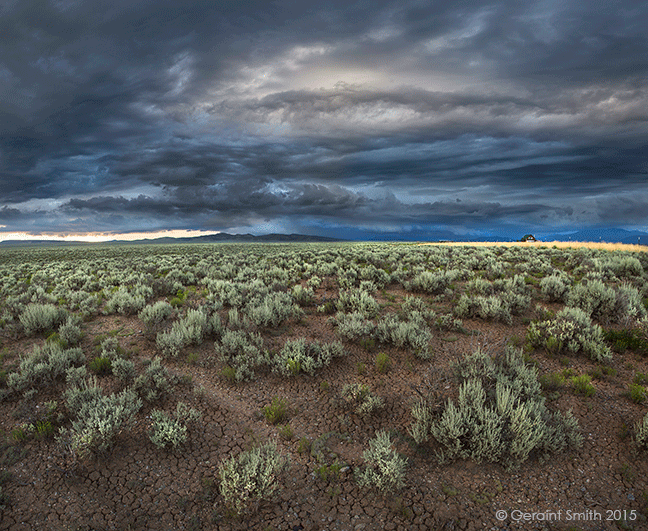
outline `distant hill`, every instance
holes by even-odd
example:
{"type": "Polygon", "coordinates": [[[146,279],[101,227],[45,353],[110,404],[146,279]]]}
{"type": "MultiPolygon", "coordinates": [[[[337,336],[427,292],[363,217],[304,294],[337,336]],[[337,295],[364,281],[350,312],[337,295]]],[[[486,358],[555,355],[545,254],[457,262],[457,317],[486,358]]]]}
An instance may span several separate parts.
{"type": "Polygon", "coordinates": [[[648,233],[640,231],[629,231],[624,229],[614,228],[592,228],[566,234],[547,235],[540,239],[544,241],[567,241],[600,242],[619,243],[648,245],[648,233]]]}
{"type": "Polygon", "coordinates": [[[218,233],[218,234],[193,237],[177,238],[166,237],[153,239],[127,240],[112,240],[105,242],[88,242],[66,241],[40,240],[5,240],[0,243],[3,246],[94,246],[92,245],[159,244],[200,243],[233,242],[273,242],[277,243],[286,242],[340,242],[345,240],[327,237],[313,236],[298,234],[269,234],[257,236],[252,234],[238,234],[218,233]]]}
{"type": "Polygon", "coordinates": [[[344,241],[339,239],[327,237],[313,236],[298,234],[279,234],[275,233],[257,236],[252,234],[238,234],[218,233],[218,234],[181,238],[163,238],[143,240],[115,240],[105,243],[131,244],[152,243],[156,244],[189,243],[205,243],[228,242],[329,242],[344,241]]]}

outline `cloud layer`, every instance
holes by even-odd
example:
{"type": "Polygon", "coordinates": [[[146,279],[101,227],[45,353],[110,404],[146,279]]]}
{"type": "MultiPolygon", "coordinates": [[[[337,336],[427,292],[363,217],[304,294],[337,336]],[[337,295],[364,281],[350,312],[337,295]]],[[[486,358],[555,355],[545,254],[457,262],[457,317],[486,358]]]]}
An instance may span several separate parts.
{"type": "Polygon", "coordinates": [[[264,2],[142,1],[19,0],[0,6],[0,191],[0,223],[5,231],[58,232],[118,232],[175,229],[192,229],[258,232],[303,232],[328,235],[467,233],[547,232],[597,225],[648,228],[648,165],[647,8],[631,0],[597,7],[570,1],[476,3],[472,2],[336,2],[289,5],[264,2]]]}

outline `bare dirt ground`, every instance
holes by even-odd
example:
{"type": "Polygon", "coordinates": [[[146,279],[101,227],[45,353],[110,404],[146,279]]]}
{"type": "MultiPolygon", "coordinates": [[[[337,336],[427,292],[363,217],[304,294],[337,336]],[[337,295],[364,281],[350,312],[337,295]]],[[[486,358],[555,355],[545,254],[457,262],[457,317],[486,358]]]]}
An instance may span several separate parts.
{"type": "MultiPolygon", "coordinates": [[[[648,373],[648,360],[628,351],[611,362],[618,374],[593,381],[597,393],[591,397],[578,396],[566,385],[549,401],[550,407],[563,411],[572,408],[584,435],[584,445],[578,452],[555,455],[543,463],[534,457],[512,473],[495,464],[462,461],[439,465],[432,447],[416,448],[408,434],[411,405],[429,380],[451,397],[457,389],[449,375],[451,362],[480,346],[494,349],[514,336],[524,338],[527,326],[517,317],[511,327],[479,320],[463,322],[469,333],[435,332],[433,361],[422,361],[406,350],[377,345],[372,352],[345,341],[349,355],[314,375],[288,378],[262,372],[254,382],[232,385],[218,375],[223,365],[215,359],[213,341],[186,351],[179,359],[163,361],[181,380],[172,395],[154,407],[171,411],[180,399],[203,412],[202,421],[190,432],[187,444],[175,452],[156,448],[147,437],[152,406],[145,406],[133,431],[122,434],[111,452],[73,467],[53,438],[10,441],[2,446],[3,459],[11,476],[2,489],[8,500],[0,521],[1,530],[296,530],[505,530],[509,529],[584,530],[648,529],[648,459],[634,450],[632,427],[645,413],[645,406],[633,403],[624,393],[636,372],[648,373]],[[276,440],[281,451],[290,457],[290,467],[281,480],[282,488],[276,499],[263,503],[256,514],[237,519],[225,514],[218,491],[218,465],[222,460],[266,440],[276,440]],[[363,463],[362,453],[378,429],[392,430],[397,450],[409,459],[406,488],[395,495],[383,496],[372,489],[359,489],[352,472],[363,463]],[[385,400],[384,410],[364,419],[345,408],[339,397],[343,384],[353,382],[366,383],[385,400]],[[268,424],[260,411],[276,396],[285,398],[290,406],[291,440],[279,436],[279,427],[268,424]],[[393,361],[390,370],[382,375],[375,367],[376,353],[385,351],[393,361]],[[315,470],[337,462],[343,464],[338,474],[325,478],[315,470]],[[185,361],[190,352],[198,355],[195,364],[185,361]]],[[[82,325],[87,335],[80,346],[92,360],[95,336],[112,331],[138,364],[156,355],[155,340],[145,336],[138,318],[102,316],[82,325]]],[[[267,346],[280,345],[287,339],[302,337],[324,341],[336,339],[334,327],[311,306],[302,322],[287,322],[279,331],[264,331],[267,346]]],[[[0,402],[0,426],[6,435],[48,397],[41,392],[30,405],[14,400],[0,402]]],[[[556,359],[535,351],[540,373],[561,371],[568,367],[582,375],[598,366],[586,358],[556,359]]],[[[1,349],[7,347],[9,363],[42,339],[2,339],[1,349]]],[[[404,293],[390,290],[386,291],[398,307],[404,293]]]]}

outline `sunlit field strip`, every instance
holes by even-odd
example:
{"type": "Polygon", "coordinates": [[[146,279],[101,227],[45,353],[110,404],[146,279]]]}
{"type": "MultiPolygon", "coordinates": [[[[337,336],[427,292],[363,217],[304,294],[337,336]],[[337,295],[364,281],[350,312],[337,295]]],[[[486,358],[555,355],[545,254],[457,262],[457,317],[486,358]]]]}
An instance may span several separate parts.
{"type": "Polygon", "coordinates": [[[438,242],[422,243],[419,245],[440,245],[463,246],[485,247],[496,246],[513,247],[511,246],[558,248],[582,248],[597,249],[613,251],[648,252],[648,246],[632,244],[601,242],[566,242],[562,241],[546,242],[537,241],[539,242],[438,242]]]}

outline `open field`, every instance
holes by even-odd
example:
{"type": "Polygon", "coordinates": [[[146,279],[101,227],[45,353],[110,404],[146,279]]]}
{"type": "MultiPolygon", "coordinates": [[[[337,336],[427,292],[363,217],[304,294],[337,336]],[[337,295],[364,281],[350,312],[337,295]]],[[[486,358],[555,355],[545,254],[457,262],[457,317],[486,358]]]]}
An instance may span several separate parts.
{"type": "Polygon", "coordinates": [[[527,242],[446,242],[424,243],[420,245],[466,246],[471,247],[506,247],[519,246],[525,248],[546,248],[569,249],[575,249],[582,248],[612,251],[648,252],[648,246],[642,245],[617,243],[603,242],[576,242],[554,241],[550,242],[536,241],[529,241],[527,242]]]}
{"type": "Polygon", "coordinates": [[[611,530],[648,529],[648,321],[648,253],[602,248],[562,249],[542,242],[522,245],[312,244],[225,244],[64,248],[0,249],[0,529],[169,530],[177,529],[268,530],[466,530],[489,529],[611,530]]]}

